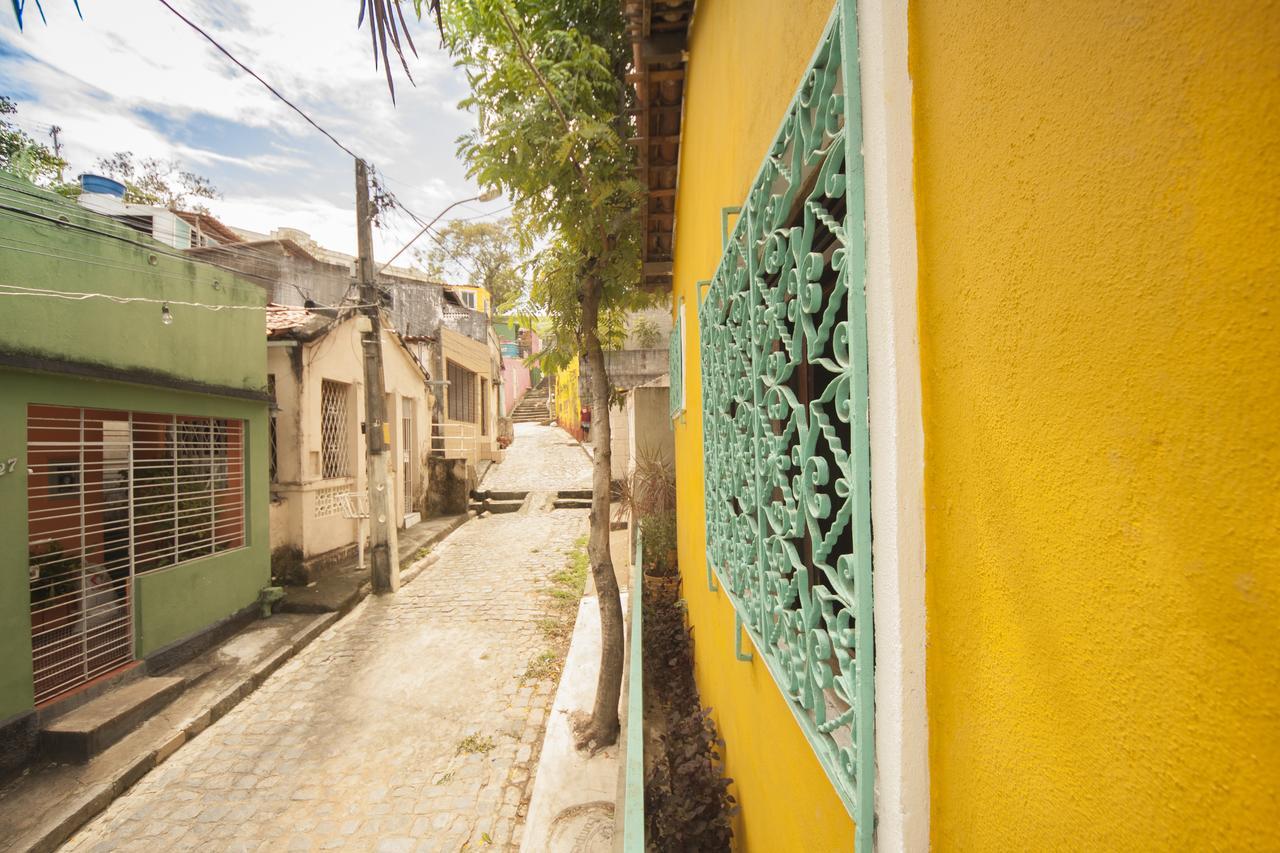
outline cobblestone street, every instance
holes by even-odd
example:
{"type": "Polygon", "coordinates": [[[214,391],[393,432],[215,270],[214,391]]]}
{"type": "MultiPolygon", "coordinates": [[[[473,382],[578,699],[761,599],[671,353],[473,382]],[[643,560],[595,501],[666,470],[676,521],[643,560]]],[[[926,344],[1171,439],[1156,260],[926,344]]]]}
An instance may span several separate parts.
{"type": "MultiPolygon", "coordinates": [[[[550,612],[549,596],[537,594],[587,529],[585,510],[559,510],[550,513],[497,515],[468,522],[437,548],[438,559],[395,596],[371,597],[282,668],[255,693],[150,774],[72,839],[63,850],[443,850],[517,849],[547,715],[556,688],[552,680],[522,681],[526,670],[545,645],[536,624],[550,612]]],[[[583,486],[589,480],[589,460],[560,429],[522,424],[505,462],[492,468],[484,488],[545,490],[583,486]]]]}
{"type": "MultiPolygon", "coordinates": [[[[516,423],[515,428],[516,442],[512,446],[511,453],[519,456],[519,462],[514,465],[509,461],[491,470],[482,484],[482,488],[496,490],[532,490],[551,491],[568,488],[583,489],[591,487],[590,461],[579,444],[569,435],[559,428],[530,423],[516,423]]],[[[514,461],[514,455],[508,459],[514,461]]]]}

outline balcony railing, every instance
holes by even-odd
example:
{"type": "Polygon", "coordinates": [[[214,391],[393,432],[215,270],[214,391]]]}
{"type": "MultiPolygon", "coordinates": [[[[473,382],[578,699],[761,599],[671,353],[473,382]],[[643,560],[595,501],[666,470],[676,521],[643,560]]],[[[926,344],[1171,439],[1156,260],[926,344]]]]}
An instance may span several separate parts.
{"type": "Polygon", "coordinates": [[[479,462],[481,439],[486,437],[480,435],[478,425],[470,423],[457,421],[444,421],[432,425],[432,433],[430,441],[430,448],[432,455],[455,459],[466,459],[473,468],[479,462]]]}

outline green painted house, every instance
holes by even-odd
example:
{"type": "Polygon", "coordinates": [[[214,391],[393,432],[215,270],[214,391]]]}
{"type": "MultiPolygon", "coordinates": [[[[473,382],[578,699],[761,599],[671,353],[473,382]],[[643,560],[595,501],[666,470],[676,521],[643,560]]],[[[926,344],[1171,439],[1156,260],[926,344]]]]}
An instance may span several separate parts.
{"type": "Polygon", "coordinates": [[[266,294],[257,284],[198,261],[123,224],[0,172],[0,772],[24,762],[34,746],[39,717],[73,704],[124,672],[155,669],[245,616],[268,581],[268,405],[263,317],[266,294]]]}

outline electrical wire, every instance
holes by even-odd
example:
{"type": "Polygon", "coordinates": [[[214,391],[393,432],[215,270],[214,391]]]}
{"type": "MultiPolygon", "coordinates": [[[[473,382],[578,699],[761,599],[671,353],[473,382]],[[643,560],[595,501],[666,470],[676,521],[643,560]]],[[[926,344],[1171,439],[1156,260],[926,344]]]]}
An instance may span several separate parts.
{"type": "Polygon", "coordinates": [[[411,217],[416,223],[424,228],[426,233],[441,249],[455,263],[470,274],[472,281],[478,281],[482,278],[474,268],[458,256],[456,252],[449,248],[435,229],[419,218],[396,198],[395,206],[411,217]]]}
{"type": "MultiPolygon", "coordinates": [[[[103,299],[116,304],[144,303],[198,308],[212,311],[233,310],[254,310],[259,311],[276,310],[281,308],[295,310],[310,310],[294,306],[214,304],[152,297],[127,296],[94,292],[65,291],[0,283],[0,297],[41,297],[54,298],[72,301],[83,301],[91,299],[103,299]]],[[[355,303],[341,307],[348,308],[363,308],[374,307],[370,304],[355,303]]]]}
{"type": "Polygon", "coordinates": [[[278,99],[288,106],[343,151],[356,160],[363,160],[307,114],[255,72],[233,55],[215,39],[176,9],[166,0],[157,1],[208,41],[219,51],[245,72],[259,82],[278,99]]]}
{"type": "MultiPolygon", "coordinates": [[[[143,232],[118,222],[110,223],[111,231],[97,226],[92,215],[74,221],[67,218],[67,207],[31,193],[15,191],[16,195],[25,196],[21,200],[6,198],[5,188],[0,188],[0,218],[28,221],[32,219],[41,220],[60,229],[69,227],[104,238],[120,241],[138,250],[187,262],[198,260],[227,271],[263,283],[273,283],[277,277],[271,274],[259,274],[234,262],[245,260],[256,261],[274,269],[280,264],[283,256],[243,244],[226,244],[197,247],[191,250],[181,250],[159,242],[149,245],[139,241],[135,235],[150,236],[143,232]],[[23,207],[13,207],[9,204],[21,204],[23,207]]],[[[92,261],[93,256],[87,256],[86,260],[92,261]]]]}
{"type": "MultiPolygon", "coordinates": [[[[188,262],[197,261],[261,284],[275,282],[275,276],[258,274],[241,266],[233,265],[221,258],[203,258],[197,255],[186,255],[177,253],[164,244],[148,245],[134,241],[125,236],[102,232],[87,226],[81,226],[76,229],[101,237],[117,239],[149,255],[161,256],[188,262]]],[[[138,267],[103,260],[95,255],[64,249],[57,253],[42,252],[5,242],[10,241],[37,247],[45,244],[14,237],[0,238],[0,245],[17,251],[75,261],[137,273],[138,267]]],[[[0,205],[0,219],[23,219],[28,221],[32,217],[17,215],[0,205]]],[[[279,263],[280,257],[266,255],[246,255],[248,259],[263,262],[279,263]]],[[[191,277],[152,269],[149,274],[190,280],[191,277]]],[[[76,227],[76,223],[59,223],[64,227],[76,227]]]]}
{"type": "Polygon", "coordinates": [[[510,203],[503,207],[495,210],[469,217],[453,220],[449,220],[452,221],[469,222],[499,214],[511,209],[514,205],[510,203]]]}

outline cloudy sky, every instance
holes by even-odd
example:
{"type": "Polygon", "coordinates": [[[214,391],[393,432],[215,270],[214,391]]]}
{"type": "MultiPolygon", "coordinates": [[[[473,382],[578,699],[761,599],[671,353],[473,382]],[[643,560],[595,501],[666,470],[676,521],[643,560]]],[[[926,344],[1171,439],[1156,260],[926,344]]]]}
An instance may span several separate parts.
{"type": "MultiPolygon", "coordinates": [[[[17,125],[45,141],[50,124],[61,126],[64,151],[75,173],[90,171],[96,158],[121,150],[173,160],[211,179],[223,197],[207,203],[214,214],[228,224],[264,232],[283,226],[301,228],[327,247],[355,252],[352,160],[155,0],[79,0],[85,20],[78,19],[71,0],[42,0],[49,24],[42,24],[33,1],[29,0],[21,33],[9,8],[0,12],[0,92],[18,101],[17,125]]],[[[330,0],[243,2],[239,0],[172,0],[173,4],[387,178],[387,185],[416,215],[429,220],[451,202],[479,194],[456,156],[456,138],[472,125],[472,117],[456,108],[465,91],[465,80],[439,48],[433,22],[407,18],[420,56],[409,61],[417,87],[397,74],[397,104],[393,106],[381,71],[373,68],[368,31],[355,29],[360,0],[330,0]]],[[[418,230],[406,216],[396,213],[375,237],[377,257],[385,258],[418,230]]],[[[458,206],[449,216],[499,215],[506,201],[458,206]]]]}

